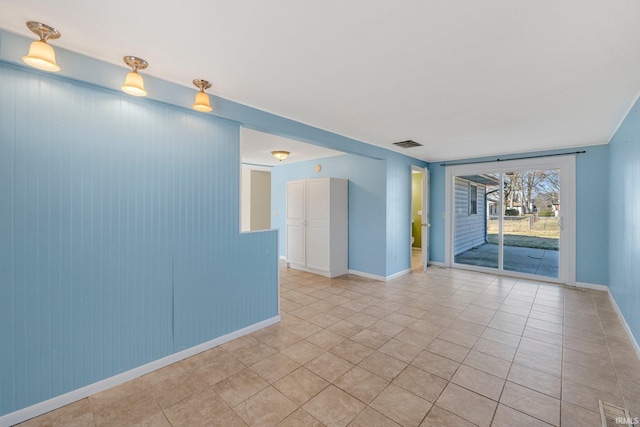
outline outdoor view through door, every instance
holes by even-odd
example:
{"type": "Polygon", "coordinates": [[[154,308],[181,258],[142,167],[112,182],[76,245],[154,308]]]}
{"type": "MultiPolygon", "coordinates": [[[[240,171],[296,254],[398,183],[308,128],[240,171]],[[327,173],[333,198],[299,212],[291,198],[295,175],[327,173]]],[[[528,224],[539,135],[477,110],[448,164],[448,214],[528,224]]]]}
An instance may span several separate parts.
{"type": "Polygon", "coordinates": [[[560,220],[560,169],[526,169],[503,172],[493,172],[458,175],[454,176],[454,263],[460,264],[501,269],[507,271],[531,274],[555,278],[559,278],[560,220]]]}

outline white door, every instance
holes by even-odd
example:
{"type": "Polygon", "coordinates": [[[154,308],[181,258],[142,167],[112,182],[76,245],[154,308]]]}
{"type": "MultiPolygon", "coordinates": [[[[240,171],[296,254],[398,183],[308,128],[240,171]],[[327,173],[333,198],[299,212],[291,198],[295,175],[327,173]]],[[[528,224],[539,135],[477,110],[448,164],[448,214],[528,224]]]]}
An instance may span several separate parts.
{"type": "Polygon", "coordinates": [[[422,191],[422,211],[421,222],[422,231],[421,235],[422,241],[421,240],[423,268],[426,271],[429,258],[429,245],[430,211],[430,203],[429,199],[430,195],[430,173],[428,169],[424,167],[422,191]]]}
{"type": "Polygon", "coordinates": [[[304,181],[287,182],[286,189],[286,250],[287,262],[305,266],[306,261],[306,249],[305,244],[306,238],[305,215],[305,196],[306,194],[304,181]]]}
{"type": "Polygon", "coordinates": [[[320,180],[311,180],[307,181],[307,200],[306,209],[307,243],[306,250],[307,254],[306,263],[307,267],[320,270],[329,270],[329,221],[330,191],[329,186],[330,182],[326,179],[320,180]]]}

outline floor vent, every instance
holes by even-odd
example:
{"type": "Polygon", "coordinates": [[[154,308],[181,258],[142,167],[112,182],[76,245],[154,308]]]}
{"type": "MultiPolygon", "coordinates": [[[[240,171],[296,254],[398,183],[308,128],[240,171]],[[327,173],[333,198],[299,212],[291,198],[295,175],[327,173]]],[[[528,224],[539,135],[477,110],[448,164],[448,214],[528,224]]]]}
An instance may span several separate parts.
{"type": "Polygon", "coordinates": [[[392,144],[402,148],[410,148],[423,146],[423,145],[412,140],[405,140],[407,141],[396,142],[392,144]]]}
{"type": "Polygon", "coordinates": [[[602,427],[630,427],[633,425],[633,421],[629,412],[627,409],[619,407],[603,401],[598,400],[602,424],[602,427]]]}

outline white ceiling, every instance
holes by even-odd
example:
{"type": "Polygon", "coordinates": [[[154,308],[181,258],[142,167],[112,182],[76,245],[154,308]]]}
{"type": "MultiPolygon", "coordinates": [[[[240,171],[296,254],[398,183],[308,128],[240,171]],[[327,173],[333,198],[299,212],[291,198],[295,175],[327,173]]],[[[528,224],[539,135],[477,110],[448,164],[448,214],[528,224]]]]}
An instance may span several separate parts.
{"type": "Polygon", "coordinates": [[[310,144],[305,143],[275,135],[261,132],[246,128],[241,128],[240,145],[241,158],[243,163],[252,166],[276,166],[280,164],[287,164],[316,159],[337,156],[345,153],[310,144]],[[276,159],[271,155],[271,151],[280,150],[289,151],[290,155],[281,162],[276,159]]]}
{"type": "Polygon", "coordinates": [[[273,0],[269,1],[249,0],[111,0],[99,3],[85,0],[1,0],[0,28],[31,37],[23,22],[34,19],[58,28],[63,36],[53,44],[119,65],[124,55],[137,55],[149,61],[147,73],[189,87],[193,78],[211,79],[216,95],[373,144],[395,149],[390,143],[413,138],[425,147],[397,151],[430,161],[607,143],[636,97],[640,86],[640,2],[636,0],[538,0],[529,2],[508,0],[273,0]]]}

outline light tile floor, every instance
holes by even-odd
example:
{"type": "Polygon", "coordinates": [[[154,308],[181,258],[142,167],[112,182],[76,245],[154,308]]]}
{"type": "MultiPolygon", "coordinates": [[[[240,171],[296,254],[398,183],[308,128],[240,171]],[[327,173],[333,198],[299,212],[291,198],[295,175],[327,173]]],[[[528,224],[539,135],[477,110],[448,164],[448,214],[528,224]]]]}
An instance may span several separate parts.
{"type": "Polygon", "coordinates": [[[418,271],[385,284],[348,275],[333,280],[282,267],[280,276],[282,322],[24,423],[23,425],[104,426],[146,425],[151,426],[398,426],[599,426],[598,398],[629,409],[634,417],[640,415],[640,363],[605,292],[576,290],[547,284],[435,267],[425,273],[418,271]]]}

